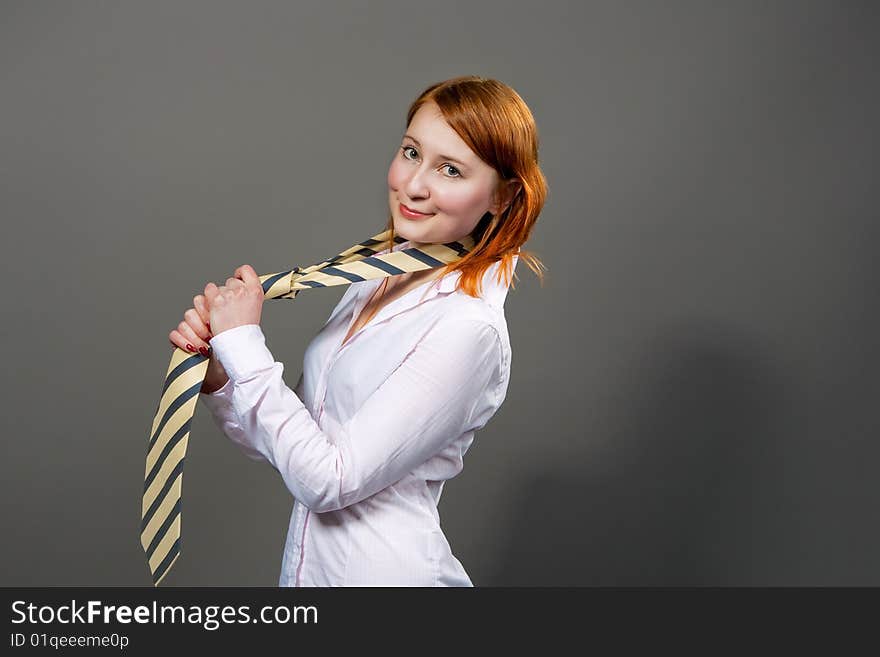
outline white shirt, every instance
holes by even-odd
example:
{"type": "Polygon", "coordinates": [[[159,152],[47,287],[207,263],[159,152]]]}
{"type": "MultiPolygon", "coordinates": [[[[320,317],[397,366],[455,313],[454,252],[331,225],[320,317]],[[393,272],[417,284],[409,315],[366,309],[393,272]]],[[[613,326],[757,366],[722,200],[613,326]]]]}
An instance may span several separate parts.
{"type": "Polygon", "coordinates": [[[501,263],[496,263],[484,274],[482,299],[454,289],[460,275],[457,271],[415,288],[385,306],[342,347],[342,340],[382,278],[351,284],[305,352],[302,375],[293,391],[282,380],[284,365],[273,358],[259,324],[239,326],[215,336],[209,343],[231,379],[217,392],[199,395],[221,430],[253,460],[266,460],[278,471],[294,499],[278,586],[474,586],[462,565],[454,555],[440,525],[437,507],[445,481],[459,474],[475,433],[493,416],[505,398],[509,380],[511,352],[503,306],[508,286],[494,280],[501,263]]]}

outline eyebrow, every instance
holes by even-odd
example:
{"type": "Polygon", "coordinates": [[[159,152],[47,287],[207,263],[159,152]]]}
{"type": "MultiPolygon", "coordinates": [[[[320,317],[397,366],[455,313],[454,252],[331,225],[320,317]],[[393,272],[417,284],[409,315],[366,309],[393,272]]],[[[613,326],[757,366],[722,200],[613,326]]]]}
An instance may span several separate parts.
{"type": "MultiPolygon", "coordinates": [[[[467,168],[468,164],[460,160],[451,156],[441,154],[439,157],[441,159],[453,161],[467,168]]],[[[415,138],[409,134],[405,134],[404,137],[411,139],[414,143],[421,148],[420,142],[415,138]]]]}

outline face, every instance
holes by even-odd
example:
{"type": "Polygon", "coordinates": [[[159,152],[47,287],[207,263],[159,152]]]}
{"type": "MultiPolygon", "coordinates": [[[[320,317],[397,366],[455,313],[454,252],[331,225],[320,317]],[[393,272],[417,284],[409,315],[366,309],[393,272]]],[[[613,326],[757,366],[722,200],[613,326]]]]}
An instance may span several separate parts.
{"type": "Polygon", "coordinates": [[[424,103],[414,116],[391,163],[388,173],[389,202],[395,233],[408,240],[421,243],[444,243],[458,240],[471,233],[486,211],[497,212],[499,208],[493,199],[499,179],[497,172],[478,157],[446,122],[435,103],[424,103]],[[411,214],[407,208],[421,214],[411,214]]]}

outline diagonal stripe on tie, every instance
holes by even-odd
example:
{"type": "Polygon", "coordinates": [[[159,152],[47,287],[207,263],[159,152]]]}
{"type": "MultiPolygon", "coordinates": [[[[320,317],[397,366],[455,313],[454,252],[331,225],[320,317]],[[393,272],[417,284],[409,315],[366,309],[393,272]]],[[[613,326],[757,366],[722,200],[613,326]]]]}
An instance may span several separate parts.
{"type": "MultiPolygon", "coordinates": [[[[183,468],[191,426],[200,390],[207,372],[209,358],[200,354],[192,354],[175,346],[150,431],[145,470],[141,520],[141,543],[147,558],[154,585],[158,586],[171,569],[181,552],[181,533],[183,468]]],[[[470,236],[460,241],[443,244],[419,244],[397,251],[381,254],[391,236],[391,230],[386,230],[326,260],[311,266],[260,276],[265,299],[293,299],[302,290],[340,285],[440,267],[458,260],[473,248],[474,242],[470,236]]],[[[401,244],[406,240],[396,235],[395,244],[401,244]]]]}

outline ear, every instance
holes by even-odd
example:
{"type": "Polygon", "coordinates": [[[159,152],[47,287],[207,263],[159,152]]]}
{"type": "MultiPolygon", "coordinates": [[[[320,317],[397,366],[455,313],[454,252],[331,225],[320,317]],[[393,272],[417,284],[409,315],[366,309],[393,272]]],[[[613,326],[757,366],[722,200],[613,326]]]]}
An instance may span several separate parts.
{"type": "Polygon", "coordinates": [[[499,215],[505,211],[521,187],[521,182],[517,179],[508,179],[503,185],[500,192],[496,193],[495,199],[495,203],[491,206],[490,211],[495,215],[499,215]]]}

